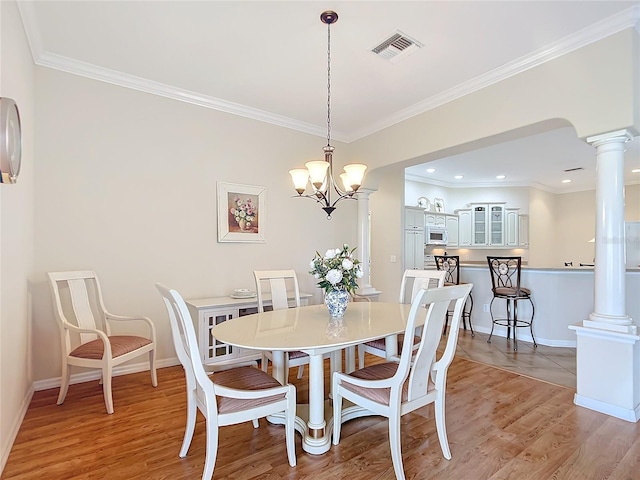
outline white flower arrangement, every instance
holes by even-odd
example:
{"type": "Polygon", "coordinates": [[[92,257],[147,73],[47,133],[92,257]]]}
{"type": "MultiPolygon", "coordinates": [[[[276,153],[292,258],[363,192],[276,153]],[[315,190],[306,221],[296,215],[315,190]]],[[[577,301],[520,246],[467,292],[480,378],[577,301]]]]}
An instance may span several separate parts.
{"type": "Polygon", "coordinates": [[[342,248],[330,249],[323,256],[317,251],[310,263],[310,272],[318,281],[317,285],[327,292],[341,288],[353,294],[358,287],[357,280],[363,276],[363,272],[359,260],[353,257],[353,253],[356,248],[350,249],[348,244],[344,244],[342,248]]]}

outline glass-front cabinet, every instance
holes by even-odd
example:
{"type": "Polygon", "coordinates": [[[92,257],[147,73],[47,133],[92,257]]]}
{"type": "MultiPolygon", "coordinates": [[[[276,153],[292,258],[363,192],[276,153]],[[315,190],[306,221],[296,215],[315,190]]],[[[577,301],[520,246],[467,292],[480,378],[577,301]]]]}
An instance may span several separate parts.
{"type": "Polygon", "coordinates": [[[504,246],[504,204],[477,204],[473,206],[472,231],[473,246],[504,246]]]}

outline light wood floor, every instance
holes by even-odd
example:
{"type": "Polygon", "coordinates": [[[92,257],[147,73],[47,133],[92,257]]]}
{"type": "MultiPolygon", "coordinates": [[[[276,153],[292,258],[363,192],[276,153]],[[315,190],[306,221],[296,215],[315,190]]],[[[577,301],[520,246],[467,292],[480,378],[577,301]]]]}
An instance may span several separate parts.
{"type": "MultiPolygon", "coordinates": [[[[638,479],[640,470],[640,426],[575,406],[572,401],[575,390],[462,358],[477,341],[486,344],[486,339],[477,335],[472,339],[461,331],[460,350],[449,371],[447,391],[447,426],[453,459],[448,461],[443,458],[437,438],[432,405],[405,416],[402,423],[402,448],[407,479],[496,480],[500,479],[535,480],[638,479]]],[[[147,372],[117,377],[113,380],[115,412],[112,416],[105,413],[101,390],[97,381],[71,386],[64,406],[55,405],[58,389],[36,392],[1,478],[6,479],[70,480],[75,479],[197,479],[201,477],[204,459],[204,420],[200,415],[188,458],[178,458],[185,420],[184,378],[181,367],[159,369],[159,386],[153,389],[147,372]]],[[[297,435],[297,467],[290,468],[287,461],[283,428],[261,421],[259,430],[247,424],[222,428],[214,479],[346,479],[353,480],[394,479],[388,441],[387,422],[379,416],[347,422],[343,428],[341,442],[324,455],[314,456],[303,452],[297,435]]],[[[292,370],[291,381],[296,384],[299,402],[305,402],[308,396],[306,376],[298,382],[292,370]]],[[[380,360],[367,356],[368,364],[380,360]]],[[[486,347],[478,342],[478,350],[486,347]]]]}

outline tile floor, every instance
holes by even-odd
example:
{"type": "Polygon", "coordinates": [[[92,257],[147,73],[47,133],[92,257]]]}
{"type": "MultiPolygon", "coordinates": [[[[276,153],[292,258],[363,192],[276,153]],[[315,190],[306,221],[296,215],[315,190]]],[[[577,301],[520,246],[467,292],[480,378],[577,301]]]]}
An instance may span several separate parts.
{"type": "Polygon", "coordinates": [[[535,349],[531,342],[518,341],[518,351],[513,352],[513,340],[508,341],[502,337],[492,336],[492,343],[487,343],[488,334],[477,332],[473,338],[469,330],[460,330],[456,355],[465,358],[515,372],[541,380],[576,389],[576,348],[552,347],[540,345],[535,349]]]}

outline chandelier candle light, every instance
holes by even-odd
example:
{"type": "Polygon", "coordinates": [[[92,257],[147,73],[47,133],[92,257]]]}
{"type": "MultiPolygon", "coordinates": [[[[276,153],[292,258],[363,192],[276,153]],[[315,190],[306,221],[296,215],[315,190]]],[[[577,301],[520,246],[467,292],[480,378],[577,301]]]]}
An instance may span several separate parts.
{"type": "Polygon", "coordinates": [[[331,219],[332,212],[336,209],[335,205],[341,200],[347,198],[354,198],[354,195],[361,186],[365,171],[368,167],[363,164],[350,164],[344,166],[345,172],[340,175],[344,189],[339,188],[334,178],[332,168],[332,156],[334,148],[331,144],[331,110],[330,106],[331,94],[331,58],[330,25],[338,21],[338,14],[332,11],[324,11],[320,17],[322,22],[327,25],[328,38],[327,59],[327,144],[324,148],[325,160],[311,161],[306,163],[304,168],[293,169],[289,171],[293,181],[295,189],[300,197],[312,198],[322,205],[322,209],[327,213],[327,218],[331,219]],[[309,180],[313,189],[313,194],[304,194],[309,180]],[[339,196],[332,202],[331,196],[332,190],[339,196]]]}

